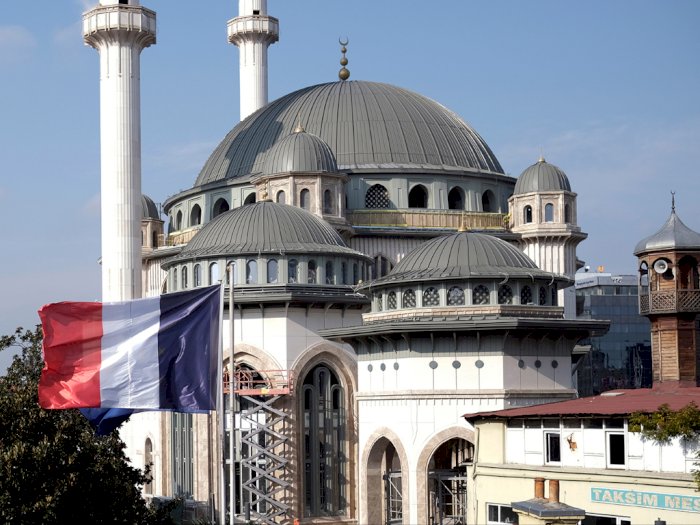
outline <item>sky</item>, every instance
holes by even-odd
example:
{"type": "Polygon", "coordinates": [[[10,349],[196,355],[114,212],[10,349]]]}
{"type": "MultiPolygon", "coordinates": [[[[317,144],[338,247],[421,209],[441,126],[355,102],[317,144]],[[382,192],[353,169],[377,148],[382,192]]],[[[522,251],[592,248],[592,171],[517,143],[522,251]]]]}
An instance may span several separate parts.
{"type": "MultiPolygon", "coordinates": [[[[349,39],[347,56],[352,79],[386,82],[424,94],[456,112],[486,140],[508,174],[516,177],[541,155],[566,172],[578,199],[578,223],[589,236],[578,248],[578,256],[594,269],[626,274],[635,273],[634,244],[659,229],[670,213],[671,191],[676,191],[677,213],[688,226],[700,232],[700,2],[693,0],[477,0],[418,1],[414,0],[268,0],[268,13],[280,19],[280,39],[269,51],[269,100],[306,86],[336,80],[340,56],[338,38],[349,39]]],[[[17,327],[33,328],[39,321],[36,310],[50,301],[100,299],[99,132],[98,54],[82,42],[81,13],[97,4],[96,0],[37,0],[32,2],[0,0],[0,221],[4,225],[0,258],[0,334],[9,334],[17,327]]],[[[238,121],[238,49],[226,41],[226,21],[237,15],[237,0],[142,0],[142,5],[157,11],[157,44],[142,52],[142,190],[157,202],[192,186],[208,155],[238,121]]]]}

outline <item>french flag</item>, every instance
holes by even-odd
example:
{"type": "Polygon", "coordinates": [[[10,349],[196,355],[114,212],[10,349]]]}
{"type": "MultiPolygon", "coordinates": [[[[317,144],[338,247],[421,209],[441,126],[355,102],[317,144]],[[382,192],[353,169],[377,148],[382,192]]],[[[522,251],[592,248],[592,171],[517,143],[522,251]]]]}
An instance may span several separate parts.
{"type": "Polygon", "coordinates": [[[42,371],[38,390],[40,407],[50,409],[89,408],[118,408],[140,410],[170,410],[184,412],[200,412],[214,409],[216,402],[221,300],[221,286],[213,286],[149,298],[117,303],[62,302],[46,305],[39,310],[44,335],[43,344],[44,367],[42,371]]]}

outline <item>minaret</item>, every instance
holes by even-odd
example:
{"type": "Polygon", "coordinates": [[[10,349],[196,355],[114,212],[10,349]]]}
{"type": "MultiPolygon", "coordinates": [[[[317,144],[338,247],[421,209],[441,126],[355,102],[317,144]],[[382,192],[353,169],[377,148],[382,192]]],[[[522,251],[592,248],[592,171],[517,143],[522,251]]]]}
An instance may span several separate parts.
{"type": "Polygon", "coordinates": [[[99,5],[83,15],[83,30],[84,42],[98,51],[100,58],[100,112],[101,180],[102,301],[132,300],[141,296],[141,140],[140,117],[140,52],[156,42],[156,13],[140,6],[138,0],[100,0],[99,5]]]}
{"type": "Polygon", "coordinates": [[[239,0],[239,16],[228,21],[228,41],[239,47],[240,79],[240,119],[243,120],[251,114],[268,103],[268,72],[267,59],[268,47],[279,39],[279,20],[267,15],[267,0],[239,0]]]}
{"type": "Polygon", "coordinates": [[[690,229],[680,220],[675,211],[675,202],[672,202],[671,215],[659,231],[638,243],[633,252],[639,262],[639,304],[640,314],[649,317],[651,324],[651,336],[653,379],[655,387],[664,382],[683,386],[698,386],[700,377],[698,345],[697,317],[700,312],[700,287],[698,267],[700,260],[700,234],[690,229]]]}

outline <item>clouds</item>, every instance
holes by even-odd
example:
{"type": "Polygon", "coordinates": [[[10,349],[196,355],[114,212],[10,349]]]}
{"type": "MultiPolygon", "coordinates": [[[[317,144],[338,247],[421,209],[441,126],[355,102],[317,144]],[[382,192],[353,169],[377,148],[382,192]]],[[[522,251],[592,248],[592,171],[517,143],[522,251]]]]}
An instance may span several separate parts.
{"type": "Polygon", "coordinates": [[[0,66],[8,66],[21,63],[29,59],[32,55],[34,50],[37,46],[37,42],[33,34],[27,29],[21,26],[9,25],[4,26],[0,26],[0,66]]]}

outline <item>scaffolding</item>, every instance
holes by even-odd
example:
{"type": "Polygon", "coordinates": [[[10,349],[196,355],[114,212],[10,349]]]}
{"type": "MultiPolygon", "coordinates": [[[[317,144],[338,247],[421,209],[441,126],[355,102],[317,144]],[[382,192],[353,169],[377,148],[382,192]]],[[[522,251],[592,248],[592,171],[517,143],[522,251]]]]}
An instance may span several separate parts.
{"type": "MultiPolygon", "coordinates": [[[[228,456],[235,460],[240,457],[240,470],[236,469],[240,487],[239,498],[235,507],[251,522],[274,525],[289,518],[291,509],[287,502],[288,490],[291,484],[288,477],[289,451],[289,415],[279,400],[292,393],[294,381],[290,370],[261,370],[237,369],[234,374],[233,390],[235,405],[240,407],[238,428],[231,429],[240,433],[239,449],[228,456]]],[[[231,394],[230,380],[225,376],[225,392],[231,394]]]]}

